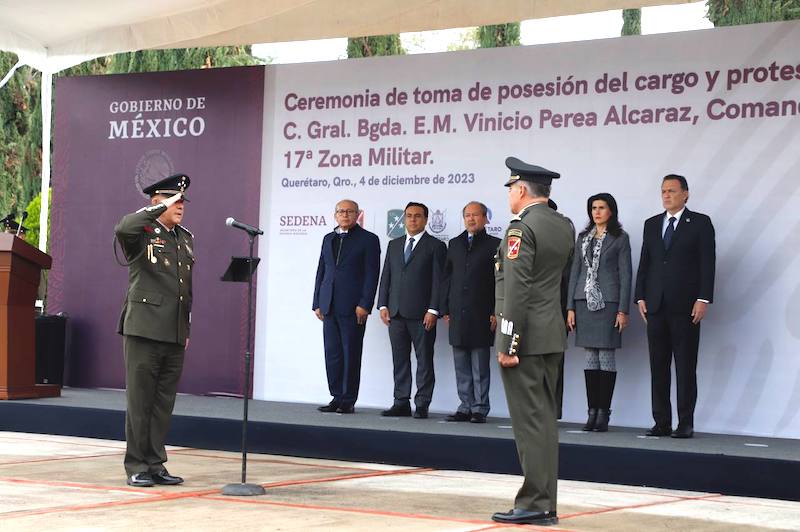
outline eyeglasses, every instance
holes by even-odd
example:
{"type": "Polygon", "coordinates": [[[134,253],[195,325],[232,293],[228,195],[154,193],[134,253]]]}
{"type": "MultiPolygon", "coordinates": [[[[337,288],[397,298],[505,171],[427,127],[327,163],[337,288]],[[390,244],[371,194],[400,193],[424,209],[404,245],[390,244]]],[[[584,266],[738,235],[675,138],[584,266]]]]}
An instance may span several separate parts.
{"type": "Polygon", "coordinates": [[[341,215],[353,215],[357,213],[357,211],[353,209],[337,209],[334,214],[341,215]]]}

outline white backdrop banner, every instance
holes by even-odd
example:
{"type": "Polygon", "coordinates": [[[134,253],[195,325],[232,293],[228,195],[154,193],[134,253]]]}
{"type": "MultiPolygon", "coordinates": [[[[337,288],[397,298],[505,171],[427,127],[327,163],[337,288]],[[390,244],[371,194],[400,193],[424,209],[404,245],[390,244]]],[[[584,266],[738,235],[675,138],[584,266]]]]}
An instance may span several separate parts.
{"type": "MultiPolygon", "coordinates": [[[[384,253],[389,239],[404,233],[397,219],[408,201],[421,201],[430,208],[428,232],[445,241],[462,232],[461,208],[470,200],[480,200],[491,208],[490,233],[501,235],[510,217],[503,183],[508,174],[503,162],[509,154],[563,174],[553,187],[553,198],[579,229],[588,221],[585,204],[589,195],[603,191],[616,196],[622,223],[631,235],[635,271],[645,218],[661,212],[660,177],[672,172],[688,176],[691,209],[711,215],[717,231],[717,270],[715,300],[703,324],[698,369],[699,395],[695,429],[702,431],[800,438],[800,281],[798,265],[800,225],[796,207],[800,199],[800,23],[781,23],[589,42],[267,67],[261,224],[265,228],[257,307],[255,394],[258,399],[319,403],[328,402],[321,324],[311,311],[314,278],[323,235],[334,227],[333,208],[339,199],[352,198],[363,208],[363,226],[379,235],[384,253]]],[[[612,410],[614,424],[642,427],[651,425],[648,355],[643,321],[634,314],[617,357],[619,375],[612,410]]],[[[367,325],[359,407],[389,407],[392,402],[392,366],[388,332],[374,311],[367,325]]],[[[453,412],[458,404],[446,323],[439,323],[435,355],[436,385],[431,409],[453,412]]],[[[564,420],[584,421],[586,409],[582,350],[571,347],[566,355],[564,420]]],[[[507,415],[507,405],[494,361],[491,391],[492,415],[507,415]]]]}

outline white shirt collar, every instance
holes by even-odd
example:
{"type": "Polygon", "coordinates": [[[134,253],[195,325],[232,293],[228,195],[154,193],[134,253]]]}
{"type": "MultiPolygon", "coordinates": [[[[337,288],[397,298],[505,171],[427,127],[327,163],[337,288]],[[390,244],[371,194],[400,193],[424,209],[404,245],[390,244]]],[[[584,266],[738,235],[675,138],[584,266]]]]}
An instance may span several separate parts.
{"type": "Polygon", "coordinates": [[[665,223],[668,223],[669,218],[671,217],[675,217],[676,219],[676,223],[680,221],[683,214],[686,209],[685,205],[682,209],[674,214],[670,214],[669,211],[665,212],[665,218],[664,216],[665,223]]]}
{"type": "Polygon", "coordinates": [[[426,230],[423,230],[423,231],[411,237],[407,232],[405,242],[407,246],[409,239],[414,238],[414,242],[413,246],[415,246],[426,233],[426,230]]]}

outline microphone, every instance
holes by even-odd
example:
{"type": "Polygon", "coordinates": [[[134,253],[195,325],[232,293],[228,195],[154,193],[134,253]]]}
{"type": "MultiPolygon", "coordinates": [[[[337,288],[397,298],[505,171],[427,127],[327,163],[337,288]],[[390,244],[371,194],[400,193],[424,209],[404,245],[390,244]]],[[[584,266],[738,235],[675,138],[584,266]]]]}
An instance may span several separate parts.
{"type": "Polygon", "coordinates": [[[232,217],[227,217],[225,224],[229,227],[235,227],[245,231],[252,235],[262,235],[263,231],[258,228],[236,220],[232,217]]]}
{"type": "Polygon", "coordinates": [[[21,216],[20,222],[19,222],[17,231],[16,232],[15,236],[18,237],[22,228],[22,224],[28,216],[28,212],[24,211],[21,216]]]}

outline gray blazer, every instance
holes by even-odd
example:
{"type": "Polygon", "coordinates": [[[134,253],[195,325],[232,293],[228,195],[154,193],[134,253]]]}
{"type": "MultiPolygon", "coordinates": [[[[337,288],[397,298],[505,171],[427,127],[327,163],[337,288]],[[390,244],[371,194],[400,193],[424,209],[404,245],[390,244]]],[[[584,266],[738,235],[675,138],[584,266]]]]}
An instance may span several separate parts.
{"type": "MultiPolygon", "coordinates": [[[[631,294],[632,266],[629,235],[623,230],[618,238],[608,233],[602,245],[598,273],[598,280],[601,292],[605,301],[618,303],[618,312],[629,313],[631,294]]],[[[567,310],[575,310],[575,300],[586,300],[584,291],[587,269],[581,247],[583,232],[576,240],[571,269],[568,289],[567,304],[567,310]]]]}

